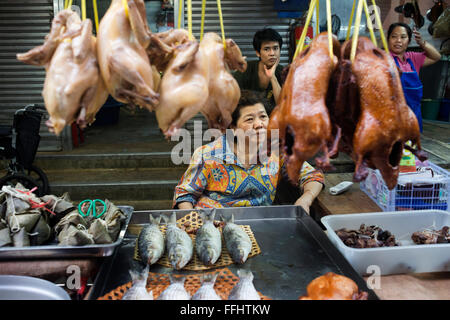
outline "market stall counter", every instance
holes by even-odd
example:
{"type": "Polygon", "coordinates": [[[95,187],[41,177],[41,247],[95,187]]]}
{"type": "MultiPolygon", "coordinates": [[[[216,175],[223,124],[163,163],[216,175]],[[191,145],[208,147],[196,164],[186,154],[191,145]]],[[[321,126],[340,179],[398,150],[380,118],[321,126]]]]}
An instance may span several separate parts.
{"type": "MultiPolygon", "coordinates": [[[[293,206],[272,206],[270,207],[231,208],[216,210],[216,217],[234,215],[235,223],[250,226],[261,252],[254,256],[249,257],[243,265],[231,264],[226,267],[236,276],[238,269],[250,270],[254,276],[253,282],[256,289],[262,294],[270,299],[295,300],[307,294],[306,289],[308,285],[312,280],[329,272],[346,276],[354,281],[360,290],[367,292],[369,299],[378,299],[375,293],[367,287],[362,277],[356,273],[352,267],[342,255],[333,245],[319,226],[301,207],[293,206]]],[[[135,211],[122,245],[112,258],[112,264],[104,264],[95,282],[89,299],[97,299],[102,297],[131,281],[129,270],[144,270],[144,265],[135,259],[135,248],[137,239],[142,226],[149,223],[149,213],[156,216],[172,214],[173,210],[157,211],[135,211]]],[[[149,268],[150,273],[167,274],[180,274],[187,275],[203,273],[203,271],[182,270],[178,271],[162,265],[158,262],[149,268]]],[[[178,220],[192,211],[188,210],[176,210],[178,220]]],[[[213,272],[214,268],[204,271],[213,272]]]]}

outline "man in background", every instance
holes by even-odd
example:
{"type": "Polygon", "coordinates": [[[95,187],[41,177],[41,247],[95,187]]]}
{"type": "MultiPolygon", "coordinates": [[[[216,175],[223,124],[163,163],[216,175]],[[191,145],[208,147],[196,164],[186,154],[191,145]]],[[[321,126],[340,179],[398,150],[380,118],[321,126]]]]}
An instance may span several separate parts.
{"type": "Polygon", "coordinates": [[[282,81],[281,75],[283,68],[279,63],[282,44],[282,39],[279,33],[273,29],[269,28],[265,28],[256,32],[253,39],[253,44],[256,54],[259,59],[258,61],[249,61],[246,72],[242,73],[236,71],[233,75],[237,81],[241,90],[251,90],[263,92],[265,97],[270,101],[270,109],[266,111],[269,115],[277,103],[281,91],[282,81]]]}

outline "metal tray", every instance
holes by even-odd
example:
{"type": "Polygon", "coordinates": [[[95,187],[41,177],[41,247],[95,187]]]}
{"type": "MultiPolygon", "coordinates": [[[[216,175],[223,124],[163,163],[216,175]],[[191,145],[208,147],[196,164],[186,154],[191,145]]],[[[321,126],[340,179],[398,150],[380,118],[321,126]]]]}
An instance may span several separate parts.
{"type": "Polygon", "coordinates": [[[0,300],[71,300],[67,292],[49,281],[37,278],[25,276],[5,275],[0,275],[0,300]]]}
{"type": "MultiPolygon", "coordinates": [[[[272,299],[293,300],[306,294],[306,287],[313,279],[328,272],[332,272],[344,275],[354,280],[360,289],[369,293],[369,299],[378,299],[375,293],[367,287],[365,281],[353,268],[344,257],[334,246],[320,227],[301,207],[293,206],[272,206],[267,207],[233,208],[217,209],[216,216],[234,214],[236,223],[250,225],[261,250],[261,254],[251,257],[242,265],[231,264],[228,268],[236,275],[239,268],[250,269],[254,275],[254,284],[257,290],[272,299]]],[[[95,299],[106,294],[131,280],[129,273],[129,269],[142,270],[144,266],[133,259],[135,243],[137,236],[127,233],[122,245],[113,256],[109,257],[110,263],[104,263],[95,280],[93,289],[89,298],[95,299]]],[[[173,213],[173,210],[155,211],[138,211],[134,213],[130,225],[143,225],[149,222],[149,212],[156,215],[173,213]]],[[[195,274],[199,271],[178,271],[156,264],[150,267],[151,272],[162,273],[195,274]]],[[[176,210],[177,220],[192,210],[176,210]]]]}
{"type": "Polygon", "coordinates": [[[68,258],[91,257],[104,257],[111,256],[114,251],[121,243],[125,235],[127,228],[132,216],[134,208],[130,206],[116,206],[126,215],[126,219],[122,226],[116,241],[110,244],[99,244],[80,246],[61,246],[56,244],[25,247],[6,247],[0,248],[0,260],[40,258],[68,258]]]}

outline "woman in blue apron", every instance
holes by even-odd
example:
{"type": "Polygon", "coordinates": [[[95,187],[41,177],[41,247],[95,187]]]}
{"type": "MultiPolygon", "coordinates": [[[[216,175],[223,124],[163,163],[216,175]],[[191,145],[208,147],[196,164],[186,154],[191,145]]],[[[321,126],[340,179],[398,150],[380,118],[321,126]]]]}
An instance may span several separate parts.
{"type": "Polygon", "coordinates": [[[430,44],[422,38],[420,34],[416,29],[412,30],[406,23],[394,23],[389,27],[388,34],[388,43],[389,49],[395,61],[401,72],[401,80],[406,102],[418,119],[421,133],[422,131],[421,100],[423,93],[423,87],[419,77],[419,71],[422,66],[428,66],[440,60],[441,56],[439,52],[430,44]],[[413,34],[415,41],[423,50],[423,52],[416,52],[406,51],[411,40],[413,34]]]}

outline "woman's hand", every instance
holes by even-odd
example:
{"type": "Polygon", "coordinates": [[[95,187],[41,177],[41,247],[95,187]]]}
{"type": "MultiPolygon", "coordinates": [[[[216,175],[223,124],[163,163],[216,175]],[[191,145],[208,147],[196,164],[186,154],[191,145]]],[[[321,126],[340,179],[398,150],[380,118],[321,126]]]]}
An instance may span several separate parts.
{"type": "Polygon", "coordinates": [[[307,192],[309,193],[304,193],[299,199],[298,198],[294,204],[294,205],[301,206],[309,215],[310,213],[310,207],[314,199],[312,197],[311,193],[307,192]]]}
{"type": "Polygon", "coordinates": [[[322,183],[315,181],[311,181],[307,183],[306,183],[303,188],[303,193],[300,197],[294,204],[295,205],[303,206],[302,207],[309,215],[310,211],[310,207],[314,200],[319,194],[321,191],[323,187],[322,183]]]}
{"type": "Polygon", "coordinates": [[[413,35],[416,42],[424,51],[426,56],[423,66],[424,67],[428,66],[440,60],[441,59],[441,55],[439,51],[435,48],[434,48],[432,44],[422,39],[422,37],[420,33],[415,29],[413,31],[413,35]]]}
{"type": "Polygon", "coordinates": [[[417,29],[414,29],[413,31],[413,35],[416,42],[419,46],[423,48],[426,42],[426,41],[422,39],[422,37],[420,33],[417,29]]]}
{"type": "Polygon", "coordinates": [[[266,68],[268,67],[265,65],[263,65],[265,74],[269,80],[273,78],[275,74],[276,69],[279,63],[279,58],[276,63],[270,68],[266,68]]]}

